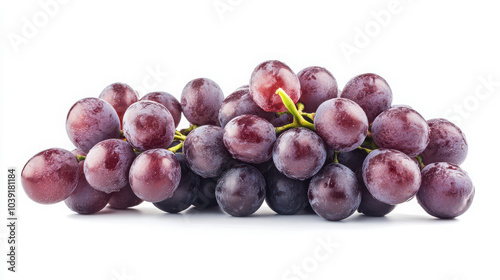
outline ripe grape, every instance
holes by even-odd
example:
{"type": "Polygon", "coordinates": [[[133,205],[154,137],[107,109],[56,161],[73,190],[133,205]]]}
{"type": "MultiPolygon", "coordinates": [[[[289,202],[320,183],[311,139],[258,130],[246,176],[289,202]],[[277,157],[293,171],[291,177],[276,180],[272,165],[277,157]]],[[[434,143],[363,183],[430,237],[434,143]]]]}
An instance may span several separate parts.
{"type": "Polygon", "coordinates": [[[305,107],[304,112],[315,112],[321,103],[327,100],[338,97],[338,88],[336,79],[333,76],[328,70],[322,67],[312,66],[304,69],[297,74],[301,89],[301,95],[299,102],[303,103],[305,107]]]}
{"type": "Polygon", "coordinates": [[[373,139],[376,145],[381,148],[394,149],[405,153],[411,157],[418,155],[423,152],[429,142],[430,130],[429,126],[423,117],[413,109],[405,107],[395,107],[385,111],[378,116],[373,123],[371,129],[373,139]]]}
{"type": "Polygon", "coordinates": [[[417,194],[417,200],[427,213],[438,218],[445,219],[452,219],[462,214],[468,210],[474,198],[475,189],[467,173],[457,165],[443,162],[433,163],[426,166],[422,171],[422,184],[420,189],[417,194]]]}
{"type": "Polygon", "coordinates": [[[340,96],[340,97],[349,99],[354,101],[363,109],[367,116],[370,125],[378,115],[391,107],[392,99],[392,92],[387,82],[381,77],[372,73],[367,73],[365,74],[359,75],[351,79],[345,86],[340,96]]]}
{"type": "Polygon", "coordinates": [[[90,186],[85,177],[84,171],[84,161],[79,162],[80,172],[78,184],[76,188],[69,197],[64,200],[65,204],[73,211],[80,214],[91,214],[96,213],[103,209],[107,204],[110,198],[110,194],[105,193],[97,190],[90,186]]]}
{"type": "Polygon", "coordinates": [[[298,78],[294,72],[284,63],[276,60],[270,60],[259,64],[254,70],[251,76],[250,83],[250,94],[257,105],[265,111],[270,112],[282,112],[287,110],[280,97],[276,92],[281,87],[295,103],[299,100],[301,92],[300,91],[300,83],[298,78]]]}
{"type": "Polygon", "coordinates": [[[154,206],[163,211],[171,213],[178,213],[190,207],[196,198],[195,193],[195,189],[199,188],[200,181],[200,177],[192,172],[187,166],[187,164],[183,154],[174,154],[179,162],[181,169],[181,179],[177,188],[174,192],[172,197],[166,199],[160,202],[154,203],[154,206]]]}
{"type": "Polygon", "coordinates": [[[216,189],[216,198],[219,205],[223,211],[230,215],[239,217],[251,215],[260,208],[264,200],[266,190],[265,188],[266,184],[263,175],[254,167],[249,165],[241,164],[227,171],[219,178],[216,189]]]}
{"type": "Polygon", "coordinates": [[[392,205],[402,203],[407,201],[414,197],[420,187],[421,179],[420,171],[418,167],[408,155],[396,150],[382,148],[373,151],[368,155],[363,164],[362,170],[364,183],[371,194],[379,201],[392,205]]]}
{"type": "Polygon", "coordinates": [[[432,119],[427,122],[430,128],[430,138],[429,143],[425,149],[421,154],[425,165],[436,162],[447,162],[459,165],[466,159],[468,151],[468,145],[464,133],[454,124],[444,119],[432,119]]]}
{"type": "Polygon", "coordinates": [[[309,205],[307,193],[309,184],[309,180],[302,181],[289,178],[281,173],[273,166],[271,170],[266,175],[266,202],[269,207],[278,214],[285,215],[292,215],[299,212],[309,205]]]}
{"type": "Polygon", "coordinates": [[[168,109],[164,106],[156,102],[150,101],[139,101],[130,106],[128,110],[125,113],[123,121],[123,131],[127,140],[136,150],[141,151],[157,148],[168,148],[172,142],[175,134],[175,126],[173,118],[168,109]]]}
{"type": "Polygon", "coordinates": [[[25,165],[21,173],[21,182],[24,189],[29,198],[38,203],[45,204],[50,204],[59,202],[65,200],[77,187],[79,179],[79,164],[76,156],[66,150],[58,148],[52,148],[43,151],[32,157],[25,165]]]}
{"type": "Polygon", "coordinates": [[[213,177],[217,177],[226,169],[232,158],[223,143],[223,136],[224,130],[220,127],[210,125],[206,125],[197,128],[188,134],[184,143],[183,148],[188,165],[195,173],[205,178],[213,177]]]}
{"type": "Polygon", "coordinates": [[[358,149],[348,152],[342,152],[338,153],[337,159],[339,163],[347,167],[352,170],[355,174],[361,174],[361,172],[362,166],[364,161],[368,155],[366,151],[358,149]]]}
{"type": "Polygon", "coordinates": [[[181,167],[175,155],[171,152],[165,149],[151,149],[140,154],[134,161],[130,169],[129,180],[132,190],[140,199],[154,203],[162,201],[173,196],[174,192],[178,188],[181,177],[181,167]]]}
{"type": "Polygon", "coordinates": [[[275,118],[274,113],[266,112],[259,107],[253,100],[250,94],[248,86],[244,87],[241,87],[231,94],[224,99],[220,108],[218,117],[221,127],[225,127],[227,123],[235,117],[247,114],[255,115],[263,118],[269,121],[275,118]]]}
{"type": "Polygon", "coordinates": [[[177,127],[181,119],[182,115],[182,109],[179,101],[172,95],[166,92],[151,92],[142,97],[140,100],[145,100],[154,101],[159,103],[165,106],[171,114],[173,118],[175,126],[176,127],[177,127]]]}
{"type": "Polygon", "coordinates": [[[109,139],[100,142],[93,147],[89,152],[84,162],[84,170],[86,179],[91,186],[97,190],[107,193],[115,192],[126,186],[128,183],[129,170],[132,163],[136,157],[136,155],[132,147],[125,141],[118,139],[109,139]]]}
{"type": "Polygon", "coordinates": [[[360,204],[361,200],[361,190],[355,174],[352,170],[341,164],[333,163],[322,168],[320,172],[313,177],[309,185],[308,196],[309,202],[313,210],[320,216],[331,221],[340,221],[352,215],[356,210],[360,204]]]}
{"type": "Polygon", "coordinates": [[[260,117],[253,115],[243,115],[233,119],[225,126],[224,130],[223,141],[225,146],[229,152],[234,158],[248,163],[252,163],[256,164],[264,162],[271,159],[273,146],[276,140],[276,133],[272,124],[260,117]]]}
{"type": "Polygon", "coordinates": [[[198,209],[204,209],[219,205],[218,204],[215,195],[215,191],[217,184],[217,178],[201,178],[199,186],[195,190],[195,199],[192,205],[198,209]]]}
{"type": "Polygon", "coordinates": [[[284,113],[271,119],[270,122],[274,127],[279,127],[292,123],[294,120],[293,116],[289,113],[284,113]]]}
{"type": "Polygon", "coordinates": [[[143,200],[137,197],[132,190],[130,184],[127,184],[126,186],[121,189],[117,192],[112,193],[110,199],[108,203],[110,207],[117,209],[125,209],[131,207],[136,206],[142,203],[144,201],[143,200]]]}
{"type": "Polygon", "coordinates": [[[335,98],[323,102],[319,107],[314,118],[314,124],[316,131],[324,140],[331,150],[347,152],[353,150],[362,144],[367,135],[368,129],[368,121],[366,115],[360,106],[348,99],[340,98],[335,98]]]}
{"type": "Polygon", "coordinates": [[[375,217],[382,217],[390,213],[397,206],[393,205],[387,204],[378,200],[369,192],[364,183],[361,177],[362,176],[358,176],[358,181],[361,187],[361,202],[358,208],[358,212],[362,213],[365,215],[375,217]]]}
{"type": "Polygon", "coordinates": [[[104,100],[108,102],[116,111],[120,120],[120,124],[122,124],[123,116],[128,107],[134,103],[138,101],[139,97],[136,91],[128,85],[124,83],[113,83],[104,89],[99,96],[99,98],[104,100]]]}
{"type": "Polygon", "coordinates": [[[197,125],[219,125],[218,114],[219,116],[219,110],[224,99],[224,95],[218,84],[211,80],[206,78],[200,78],[190,81],[184,88],[181,97],[181,106],[184,114],[188,121],[197,125]]]}
{"type": "Polygon", "coordinates": [[[300,127],[291,129],[281,134],[276,141],[273,150],[273,161],[277,169],[289,178],[300,180],[304,180],[311,177],[317,173],[325,163],[326,155],[325,145],[322,139],[315,133],[309,129],[300,127]]]}
{"type": "Polygon", "coordinates": [[[72,143],[82,152],[88,152],[94,145],[103,140],[114,138],[120,138],[120,120],[114,108],[104,100],[96,98],[85,98],[76,102],[69,111],[66,121],[66,127],[67,133],[72,143]]]}

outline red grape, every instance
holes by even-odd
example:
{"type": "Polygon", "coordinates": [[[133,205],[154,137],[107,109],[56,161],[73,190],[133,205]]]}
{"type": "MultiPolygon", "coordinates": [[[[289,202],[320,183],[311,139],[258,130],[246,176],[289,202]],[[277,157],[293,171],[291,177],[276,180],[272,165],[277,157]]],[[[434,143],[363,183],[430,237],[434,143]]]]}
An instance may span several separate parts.
{"type": "Polygon", "coordinates": [[[197,125],[219,125],[218,114],[219,116],[219,110],[224,99],[224,95],[218,84],[211,80],[206,78],[200,78],[190,81],[184,88],[181,97],[181,106],[184,114],[188,121],[197,125]]]}
{"type": "Polygon", "coordinates": [[[427,122],[430,128],[430,138],[429,143],[425,149],[421,154],[425,165],[435,162],[447,162],[459,165],[466,159],[468,151],[468,145],[464,133],[454,124],[444,119],[432,119],[427,122]]]}
{"type": "Polygon", "coordinates": [[[126,186],[121,189],[117,192],[112,193],[110,199],[108,203],[110,207],[117,209],[125,209],[131,207],[136,206],[142,203],[144,201],[143,200],[137,197],[132,190],[130,184],[127,184],[126,186]]]}
{"type": "Polygon", "coordinates": [[[322,67],[312,66],[304,69],[297,74],[300,82],[301,91],[301,95],[299,102],[303,103],[305,107],[304,112],[316,112],[317,108],[325,101],[334,98],[338,97],[338,88],[336,79],[333,76],[328,70],[322,67]]]}
{"type": "Polygon", "coordinates": [[[182,109],[179,101],[172,95],[166,92],[151,92],[142,97],[140,100],[145,100],[154,101],[159,103],[165,106],[171,114],[174,120],[175,127],[177,127],[180,122],[182,115],[182,109]]]}
{"type": "Polygon", "coordinates": [[[123,116],[128,107],[134,103],[138,101],[139,97],[136,91],[128,85],[124,83],[113,83],[105,88],[98,97],[108,102],[116,111],[120,120],[122,124],[123,116]]]}

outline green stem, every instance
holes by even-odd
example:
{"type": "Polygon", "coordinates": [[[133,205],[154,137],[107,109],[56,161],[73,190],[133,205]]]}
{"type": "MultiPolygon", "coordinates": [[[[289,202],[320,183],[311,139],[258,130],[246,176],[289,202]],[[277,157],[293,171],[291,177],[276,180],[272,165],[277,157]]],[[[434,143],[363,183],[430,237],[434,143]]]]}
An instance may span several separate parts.
{"type": "Polygon", "coordinates": [[[336,151],[334,153],[334,158],[333,162],[335,163],[339,163],[338,159],[338,155],[339,153],[340,152],[336,151]]]}
{"type": "Polygon", "coordinates": [[[297,105],[297,109],[300,114],[302,114],[302,113],[305,108],[304,104],[300,102],[299,102],[295,105],[297,105]]]}
{"type": "Polygon", "coordinates": [[[191,126],[185,129],[181,129],[180,132],[182,135],[186,135],[193,130],[199,127],[198,125],[191,125],[191,126]]]}
{"type": "Polygon", "coordinates": [[[175,137],[174,135],[174,140],[184,141],[186,138],[187,137],[181,134],[180,135],[176,133],[175,137]]]}
{"type": "Polygon", "coordinates": [[[422,156],[418,155],[419,156],[416,156],[417,161],[418,159],[419,166],[421,170],[425,167],[425,163],[424,165],[422,156]]]}
{"type": "Polygon", "coordinates": [[[286,130],[291,128],[300,127],[300,126],[295,120],[291,123],[280,127],[275,127],[275,132],[278,134],[286,130]]]}
{"type": "Polygon", "coordinates": [[[125,138],[125,136],[123,130],[120,130],[120,138],[125,138]]]}
{"type": "Polygon", "coordinates": [[[178,150],[182,148],[183,146],[184,141],[182,141],[177,145],[167,149],[168,150],[174,153],[175,154],[178,150]]]}
{"type": "Polygon", "coordinates": [[[359,146],[360,147],[356,148],[364,151],[368,154],[373,151],[373,149],[363,148],[365,147],[359,146]]]}
{"type": "Polygon", "coordinates": [[[80,162],[86,159],[86,156],[77,155],[76,157],[77,157],[78,162],[80,162]]]}
{"type": "Polygon", "coordinates": [[[301,127],[305,127],[310,129],[314,131],[315,129],[313,124],[304,119],[304,118],[298,110],[293,101],[286,93],[283,89],[279,88],[276,92],[281,98],[283,103],[288,110],[293,116],[294,118],[294,122],[296,121],[301,127]]]}

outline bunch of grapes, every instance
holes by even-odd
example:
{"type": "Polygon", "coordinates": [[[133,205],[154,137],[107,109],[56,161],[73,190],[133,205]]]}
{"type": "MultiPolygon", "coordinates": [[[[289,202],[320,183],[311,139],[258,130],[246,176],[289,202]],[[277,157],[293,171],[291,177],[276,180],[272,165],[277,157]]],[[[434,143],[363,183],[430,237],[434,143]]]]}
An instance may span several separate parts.
{"type": "Polygon", "coordinates": [[[265,200],[269,207],[278,214],[291,215],[310,208],[321,217],[335,221],[345,219],[357,211],[369,216],[385,216],[398,205],[416,197],[420,205],[432,216],[449,220],[462,214],[470,207],[475,191],[469,176],[458,166],[466,159],[468,148],[466,138],[459,128],[445,119],[426,120],[410,106],[392,106],[392,90],[382,77],[371,73],[355,76],[340,92],[333,74],[321,67],[309,67],[296,74],[284,63],[274,60],[261,63],[252,73],[249,84],[241,87],[225,98],[221,89],[213,80],[201,78],[190,81],[183,89],[180,102],[167,92],[153,92],[139,98],[138,93],[125,83],[115,83],[105,88],[98,98],[84,98],[74,104],[67,115],[66,128],[69,138],[77,148],[71,152],[56,147],[37,154],[27,162],[22,172],[22,184],[28,196],[38,203],[49,204],[64,201],[71,210],[83,214],[97,213],[107,205],[113,208],[124,209],[148,201],[165,212],[178,213],[192,206],[201,209],[217,206],[231,216],[248,216],[258,210],[265,200]],[[176,130],[183,114],[192,125],[188,128],[176,130]]]}

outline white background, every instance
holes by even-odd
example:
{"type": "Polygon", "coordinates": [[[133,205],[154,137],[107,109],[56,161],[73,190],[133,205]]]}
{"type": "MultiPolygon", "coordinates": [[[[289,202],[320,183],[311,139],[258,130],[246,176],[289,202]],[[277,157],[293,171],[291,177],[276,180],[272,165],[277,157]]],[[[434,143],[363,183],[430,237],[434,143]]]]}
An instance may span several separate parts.
{"type": "MultiPolygon", "coordinates": [[[[462,166],[468,172],[476,187],[475,201],[468,212],[455,220],[441,221],[428,216],[414,200],[399,206],[386,218],[372,219],[356,214],[342,222],[328,222],[314,215],[276,216],[265,205],[250,218],[232,218],[218,211],[200,212],[192,209],[178,215],[164,214],[146,202],[133,210],[117,213],[106,209],[102,214],[87,216],[73,214],[64,204],[40,205],[29,200],[18,184],[18,273],[6,272],[6,228],[2,217],[1,262],[2,279],[212,279],[438,279],[442,280],[499,279],[498,265],[499,237],[498,200],[500,193],[498,156],[500,88],[499,4],[494,1],[274,1],[117,1],[69,1],[45,8],[49,0],[31,1],[1,1],[1,138],[1,179],[6,181],[7,167],[16,167],[19,174],[26,161],[37,152],[52,147],[74,148],[65,133],[65,117],[72,104],[82,97],[97,96],[106,85],[118,81],[125,82],[144,93],[162,89],[179,97],[183,87],[191,78],[206,77],[216,80],[226,95],[247,82],[254,67],[266,59],[281,59],[297,72],[310,65],[324,66],[334,74],[341,88],[352,76],[367,72],[378,73],[388,81],[393,91],[395,104],[409,104],[427,118],[446,117],[460,124],[469,141],[469,157],[462,166]],[[303,272],[294,275],[293,267],[303,272]]],[[[6,213],[6,188],[2,186],[1,213],[6,213]]]]}

